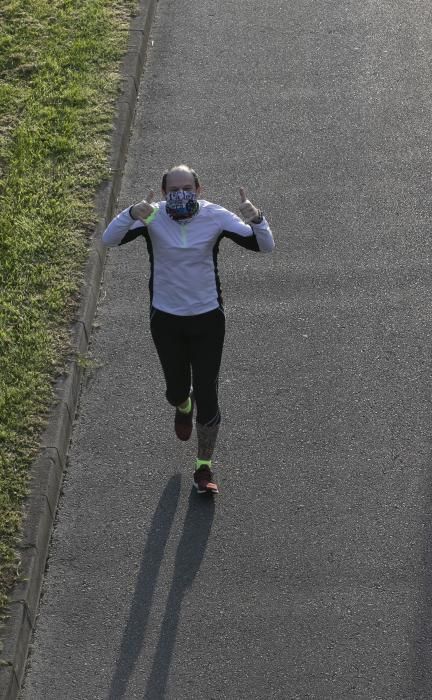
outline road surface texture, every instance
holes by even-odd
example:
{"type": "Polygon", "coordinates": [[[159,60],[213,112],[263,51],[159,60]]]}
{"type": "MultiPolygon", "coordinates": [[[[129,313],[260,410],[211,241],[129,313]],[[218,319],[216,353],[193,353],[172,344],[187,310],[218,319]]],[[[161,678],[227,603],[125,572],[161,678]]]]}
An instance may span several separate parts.
{"type": "Polygon", "coordinates": [[[190,487],[196,442],[178,443],[148,325],[148,265],[145,244],[138,241],[109,253],[92,348],[94,367],[88,373],[74,435],[23,700],[214,700],[432,698],[432,560],[430,211],[432,14],[429,0],[218,0],[160,0],[118,210],[159,188],[163,168],[183,161],[195,166],[203,181],[206,198],[237,211],[241,184],[270,220],[277,245],[274,255],[257,255],[224,241],[219,263],[228,325],[220,388],[223,419],[215,463],[221,494],[215,501],[199,499],[190,487]]]}

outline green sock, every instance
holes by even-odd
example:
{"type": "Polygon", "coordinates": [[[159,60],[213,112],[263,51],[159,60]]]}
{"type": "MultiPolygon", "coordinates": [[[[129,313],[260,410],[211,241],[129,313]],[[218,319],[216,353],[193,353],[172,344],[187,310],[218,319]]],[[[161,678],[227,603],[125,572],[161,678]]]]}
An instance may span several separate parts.
{"type": "Polygon", "coordinates": [[[197,470],[199,469],[203,466],[208,466],[210,470],[212,465],[211,459],[201,459],[197,458],[196,461],[196,465],[195,470],[197,470]]]}
{"type": "Polygon", "coordinates": [[[190,413],[190,412],[192,408],[192,402],[190,397],[189,396],[188,401],[186,407],[183,408],[177,407],[178,409],[181,413],[186,414],[190,413]]]}

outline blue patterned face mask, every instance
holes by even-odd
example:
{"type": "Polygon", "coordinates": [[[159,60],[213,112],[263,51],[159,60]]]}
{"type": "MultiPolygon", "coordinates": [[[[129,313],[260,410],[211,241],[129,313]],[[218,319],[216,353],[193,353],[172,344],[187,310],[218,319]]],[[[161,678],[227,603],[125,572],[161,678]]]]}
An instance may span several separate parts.
{"type": "Polygon", "coordinates": [[[184,190],[179,190],[166,193],[166,212],[174,219],[178,219],[189,218],[198,212],[199,205],[197,201],[197,193],[192,191],[184,190]]]}

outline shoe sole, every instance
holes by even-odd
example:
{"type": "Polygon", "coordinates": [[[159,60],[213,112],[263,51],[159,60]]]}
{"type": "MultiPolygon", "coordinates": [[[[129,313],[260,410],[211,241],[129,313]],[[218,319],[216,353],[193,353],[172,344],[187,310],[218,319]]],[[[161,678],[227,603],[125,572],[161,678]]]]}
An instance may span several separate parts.
{"type": "Polygon", "coordinates": [[[174,422],[175,433],[178,439],[182,441],[186,441],[190,439],[193,429],[193,422],[191,416],[190,422],[180,422],[178,423],[174,422]]]}
{"type": "Polygon", "coordinates": [[[200,489],[197,483],[193,482],[193,486],[194,486],[197,492],[197,494],[204,495],[202,494],[218,495],[219,493],[218,487],[214,484],[215,488],[208,488],[204,490],[200,489]]]}
{"type": "Polygon", "coordinates": [[[175,433],[177,437],[180,441],[187,441],[190,439],[192,432],[192,428],[189,433],[190,434],[183,434],[185,433],[179,434],[176,429],[175,432],[175,433]]]}

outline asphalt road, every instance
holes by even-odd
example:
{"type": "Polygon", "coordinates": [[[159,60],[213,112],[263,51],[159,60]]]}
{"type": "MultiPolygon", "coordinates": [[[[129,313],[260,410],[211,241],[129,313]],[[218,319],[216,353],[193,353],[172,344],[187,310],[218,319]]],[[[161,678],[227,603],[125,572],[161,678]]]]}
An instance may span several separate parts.
{"type": "Polygon", "coordinates": [[[168,699],[172,700],[432,698],[432,564],[430,214],[432,11],[427,0],[253,0],[192,2],[160,0],[118,209],[138,200],[152,187],[158,189],[163,168],[182,161],[194,165],[206,186],[205,197],[236,211],[240,184],[271,221],[277,245],[274,255],[255,255],[225,242],[219,263],[229,325],[220,384],[223,421],[216,461],[221,494],[216,501],[200,500],[190,491],[195,444],[179,444],[172,434],[172,409],[165,403],[161,374],[148,330],[147,251],[138,242],[110,252],[92,347],[97,366],[89,373],[80,405],[23,700],[168,699]]]}

